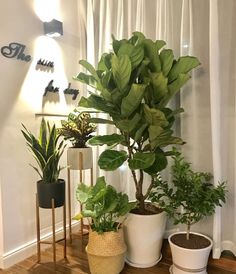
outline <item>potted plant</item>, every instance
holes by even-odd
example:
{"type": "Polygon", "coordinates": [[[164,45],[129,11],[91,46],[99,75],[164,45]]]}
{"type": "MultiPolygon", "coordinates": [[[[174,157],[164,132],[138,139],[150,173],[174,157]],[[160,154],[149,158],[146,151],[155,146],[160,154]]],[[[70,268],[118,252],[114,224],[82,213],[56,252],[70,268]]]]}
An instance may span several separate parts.
{"type": "Polygon", "coordinates": [[[156,187],[152,192],[150,197],[153,202],[158,202],[159,205],[165,209],[169,217],[173,219],[175,224],[186,224],[186,232],[179,232],[171,234],[168,239],[170,244],[172,254],[173,262],[171,269],[171,273],[176,274],[186,274],[190,273],[207,274],[206,270],[209,254],[213,244],[212,240],[208,237],[199,233],[189,232],[192,225],[198,222],[206,216],[212,215],[215,211],[215,206],[222,206],[222,203],[225,202],[225,182],[219,183],[217,187],[214,187],[210,181],[213,175],[203,172],[196,172],[191,169],[190,163],[186,162],[183,156],[175,150],[175,156],[173,156],[174,163],[172,167],[173,183],[172,185],[162,181],[160,177],[156,179],[155,183],[156,187]]]}
{"type": "Polygon", "coordinates": [[[162,258],[160,253],[165,226],[165,212],[146,202],[148,196],[154,185],[154,180],[157,174],[167,166],[167,158],[171,153],[163,149],[171,144],[183,144],[182,139],[173,135],[172,127],[176,115],[183,112],[182,108],[172,110],[167,104],[190,78],[189,72],[200,64],[196,57],[184,56],[175,61],[172,49],[162,49],[165,44],[163,40],[152,41],[139,32],[134,32],[130,39],[116,40],[113,36],[113,52],[103,54],[96,69],[83,59],[79,63],[88,70],[89,74],[80,73],[74,78],[96,89],[88,98],[82,97],[78,106],[94,109],[108,115],[109,119],[93,118],[92,121],[96,123],[102,123],[114,125],[117,133],[94,137],[89,140],[89,145],[106,145],[110,146],[99,157],[98,164],[101,169],[110,171],[118,169],[126,160],[131,171],[136,191],[136,198],[138,202],[138,208],[130,214],[125,225],[125,234],[128,247],[127,262],[131,265],[139,267],[148,267],[156,264],[162,258]],[[150,179],[144,181],[144,174],[148,174],[150,179]],[[115,149],[115,145],[123,145],[122,149],[115,149]],[[145,188],[145,184],[150,184],[145,188]]]}
{"type": "Polygon", "coordinates": [[[59,178],[59,174],[62,169],[59,165],[59,161],[63,153],[65,146],[62,141],[58,143],[59,136],[57,133],[55,125],[51,126],[47,121],[47,124],[43,118],[40,126],[40,133],[37,139],[22,123],[23,129],[21,131],[26,140],[26,144],[32,153],[39,167],[32,166],[41,178],[37,183],[37,191],[39,203],[39,206],[43,208],[52,208],[52,199],[54,199],[54,206],[57,207],[64,205],[65,199],[65,181],[59,178]]]}
{"type": "Polygon", "coordinates": [[[79,220],[86,217],[89,218],[90,227],[88,244],[86,250],[88,257],[90,272],[93,274],[117,274],[121,272],[124,266],[124,262],[126,247],[123,236],[123,230],[121,224],[124,219],[122,216],[125,216],[130,210],[136,206],[135,203],[129,203],[128,197],[126,194],[118,193],[113,186],[107,185],[106,184],[104,177],[99,177],[95,186],[88,186],[82,183],[78,186],[76,194],[78,201],[85,206],[81,213],[74,217],[74,219],[79,220]]]}
{"type": "Polygon", "coordinates": [[[92,149],[91,147],[87,147],[86,142],[92,137],[92,133],[96,131],[96,126],[90,122],[90,114],[86,112],[82,112],[78,114],[70,113],[67,120],[62,120],[61,125],[62,127],[58,129],[58,133],[63,136],[65,140],[69,140],[72,144],[72,147],[68,148],[67,153],[67,163],[70,169],[77,170],[87,169],[92,168],[93,162],[92,149]]]}

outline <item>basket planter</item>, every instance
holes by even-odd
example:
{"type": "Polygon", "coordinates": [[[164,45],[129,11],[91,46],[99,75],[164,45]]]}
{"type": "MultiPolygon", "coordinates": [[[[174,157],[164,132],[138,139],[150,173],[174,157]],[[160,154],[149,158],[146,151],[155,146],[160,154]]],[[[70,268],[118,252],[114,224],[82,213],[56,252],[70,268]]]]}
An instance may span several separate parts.
{"type": "Polygon", "coordinates": [[[192,273],[199,274],[207,274],[206,267],[207,269],[208,258],[213,245],[213,244],[212,240],[208,237],[204,235],[197,233],[190,233],[193,234],[198,235],[203,237],[207,239],[211,243],[207,247],[199,249],[194,249],[184,248],[177,245],[173,243],[171,239],[173,235],[180,234],[179,232],[170,235],[168,239],[170,246],[172,254],[173,264],[171,267],[170,272],[172,274],[188,274],[192,273]]]}
{"type": "Polygon", "coordinates": [[[130,265],[136,267],[143,268],[150,267],[158,263],[161,259],[161,250],[163,238],[164,233],[166,224],[166,212],[162,212],[158,214],[148,215],[141,215],[129,213],[127,218],[124,224],[124,231],[125,239],[127,246],[127,251],[126,262],[130,265]]]}
{"type": "Polygon", "coordinates": [[[85,148],[79,148],[70,147],[67,151],[67,164],[71,170],[82,170],[89,169],[93,167],[93,154],[92,149],[91,147],[85,148]]]}
{"type": "Polygon", "coordinates": [[[41,180],[37,182],[37,191],[38,197],[39,207],[44,208],[52,208],[52,199],[54,199],[54,206],[55,208],[64,205],[65,201],[65,180],[59,178],[57,183],[46,183],[41,180]]]}
{"type": "Polygon", "coordinates": [[[119,228],[118,232],[105,232],[101,234],[90,230],[89,235],[89,240],[87,245],[86,250],[88,257],[89,266],[91,274],[117,274],[121,272],[124,267],[126,248],[125,242],[124,241],[123,230],[119,228]]]}

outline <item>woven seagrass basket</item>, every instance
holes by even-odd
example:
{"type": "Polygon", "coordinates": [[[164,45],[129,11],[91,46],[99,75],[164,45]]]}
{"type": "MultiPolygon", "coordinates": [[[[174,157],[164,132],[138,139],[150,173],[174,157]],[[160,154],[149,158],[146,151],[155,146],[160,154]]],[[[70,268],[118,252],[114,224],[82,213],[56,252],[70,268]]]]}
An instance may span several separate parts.
{"type": "Polygon", "coordinates": [[[86,249],[88,257],[89,265],[90,270],[91,274],[117,274],[121,272],[124,266],[124,262],[126,250],[127,249],[124,240],[123,233],[123,229],[121,228],[116,232],[104,232],[103,234],[99,234],[96,232],[90,230],[89,235],[89,241],[86,249]]]}

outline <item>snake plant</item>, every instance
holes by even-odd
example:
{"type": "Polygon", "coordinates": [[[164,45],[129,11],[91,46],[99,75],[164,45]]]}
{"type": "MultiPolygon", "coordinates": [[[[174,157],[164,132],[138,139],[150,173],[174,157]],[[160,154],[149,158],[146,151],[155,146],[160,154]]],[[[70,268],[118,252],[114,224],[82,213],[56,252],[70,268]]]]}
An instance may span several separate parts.
{"type": "Polygon", "coordinates": [[[21,131],[23,135],[26,140],[27,145],[38,165],[37,167],[31,165],[34,169],[39,175],[41,179],[44,183],[56,183],[58,180],[59,174],[62,169],[59,165],[59,161],[63,153],[65,147],[63,139],[59,144],[59,136],[54,123],[51,127],[48,121],[47,123],[43,118],[40,127],[40,132],[38,138],[36,137],[22,124],[23,128],[21,131]]]}

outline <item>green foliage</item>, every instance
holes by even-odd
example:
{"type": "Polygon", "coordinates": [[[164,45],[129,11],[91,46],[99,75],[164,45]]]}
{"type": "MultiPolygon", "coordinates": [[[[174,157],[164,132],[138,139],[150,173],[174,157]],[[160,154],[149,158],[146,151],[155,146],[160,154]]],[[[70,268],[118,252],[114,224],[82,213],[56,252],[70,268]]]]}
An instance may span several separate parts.
{"type": "MultiPolygon", "coordinates": [[[[96,68],[84,60],[79,63],[87,69],[88,74],[83,73],[79,73],[76,79],[92,87],[94,90],[88,98],[82,97],[78,106],[91,109],[108,114],[108,119],[98,119],[93,121],[98,123],[113,124],[119,131],[119,135],[115,135],[94,137],[90,140],[90,144],[95,145],[117,145],[121,144],[127,148],[127,157],[119,157],[120,161],[110,167],[111,157],[107,157],[107,153],[102,153],[98,162],[101,169],[108,170],[113,170],[118,167],[127,159],[132,172],[136,187],[136,196],[142,206],[148,193],[144,194],[142,189],[143,181],[143,172],[146,172],[154,178],[157,173],[166,167],[167,163],[167,156],[164,152],[165,147],[172,144],[184,144],[182,139],[173,135],[171,128],[175,120],[175,116],[184,110],[181,109],[172,110],[166,106],[170,101],[190,77],[189,72],[200,64],[196,57],[188,56],[181,57],[177,60],[174,59],[173,51],[170,49],[163,49],[165,42],[161,40],[153,41],[146,38],[141,32],[134,32],[130,39],[116,40],[113,36],[113,52],[103,54],[96,68]]],[[[108,153],[113,157],[118,156],[117,151],[108,153]]]]}
{"type": "Polygon", "coordinates": [[[33,135],[22,123],[23,129],[21,131],[26,140],[26,144],[32,153],[39,167],[32,166],[39,175],[44,183],[54,183],[58,181],[59,174],[62,169],[59,165],[59,160],[63,153],[65,147],[62,140],[58,145],[59,137],[55,125],[51,127],[49,123],[42,119],[40,127],[40,133],[38,138],[33,135]]]}
{"type": "Polygon", "coordinates": [[[70,113],[67,120],[62,120],[61,122],[62,128],[57,129],[59,134],[59,135],[63,136],[65,140],[69,140],[75,148],[84,148],[86,147],[86,143],[92,136],[91,134],[96,131],[96,126],[92,123],[90,121],[91,117],[89,113],[85,112],[82,112],[77,115],[73,113],[70,113]]]}
{"type": "Polygon", "coordinates": [[[82,183],[78,186],[76,193],[77,200],[81,203],[85,205],[84,209],[81,213],[74,217],[74,219],[79,220],[84,217],[90,217],[92,220],[91,227],[95,232],[101,233],[111,231],[117,231],[121,223],[121,217],[126,215],[129,211],[133,209],[136,205],[135,203],[129,203],[127,194],[118,193],[115,188],[110,185],[106,185],[105,178],[103,177],[99,177],[96,182],[95,186],[87,186],[82,183]]]}
{"type": "Polygon", "coordinates": [[[212,176],[210,173],[200,172],[196,172],[191,169],[190,163],[186,162],[183,156],[175,148],[172,152],[176,155],[172,157],[174,161],[172,168],[173,181],[171,185],[164,181],[162,181],[160,177],[156,177],[155,182],[155,187],[152,191],[149,197],[153,202],[157,202],[160,206],[165,209],[169,217],[173,218],[175,224],[183,223],[187,225],[187,230],[189,233],[190,226],[198,222],[206,216],[214,214],[216,206],[222,206],[222,203],[225,203],[226,186],[226,182],[219,183],[217,187],[214,187],[211,182],[212,176]]]}

